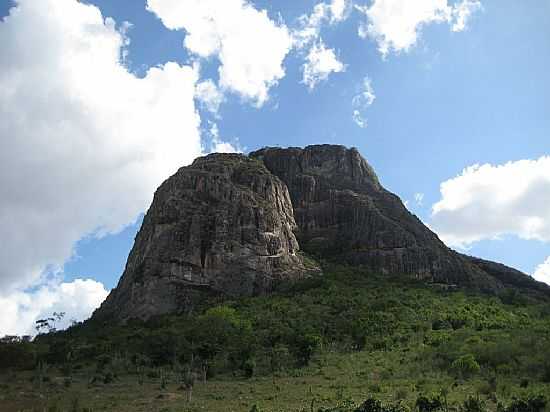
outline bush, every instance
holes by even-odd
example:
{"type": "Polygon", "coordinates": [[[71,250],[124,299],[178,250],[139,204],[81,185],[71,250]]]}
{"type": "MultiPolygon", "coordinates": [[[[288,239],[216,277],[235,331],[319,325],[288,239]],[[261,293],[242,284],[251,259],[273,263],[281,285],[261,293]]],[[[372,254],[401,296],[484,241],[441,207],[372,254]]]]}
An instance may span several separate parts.
{"type": "Polygon", "coordinates": [[[470,396],[464,401],[462,406],[461,409],[462,412],[485,412],[486,408],[484,402],[478,397],[472,397],[470,396]]]}
{"type": "Polygon", "coordinates": [[[405,409],[400,403],[394,404],[383,405],[380,401],[373,398],[369,398],[360,406],[353,411],[356,412],[405,412],[405,409]]]}
{"type": "Polygon", "coordinates": [[[320,336],[310,334],[306,334],[306,335],[299,337],[297,343],[298,358],[303,366],[307,366],[316,350],[321,347],[322,340],[320,336]]]}
{"type": "Polygon", "coordinates": [[[420,412],[432,412],[444,409],[443,408],[444,404],[439,396],[434,396],[430,398],[421,395],[417,398],[416,402],[416,406],[420,412]]]}
{"type": "Polygon", "coordinates": [[[480,367],[475,358],[471,353],[466,355],[462,356],[457,359],[452,363],[451,368],[462,377],[467,378],[480,371],[480,367]]]}
{"type": "Polygon", "coordinates": [[[515,399],[508,407],[504,407],[500,404],[498,405],[497,412],[543,412],[547,404],[547,401],[545,397],[540,395],[536,397],[532,397],[525,399],[515,399]]]}
{"type": "Polygon", "coordinates": [[[253,358],[249,358],[244,362],[243,366],[243,370],[245,374],[246,377],[249,378],[253,377],[256,369],[256,362],[253,358]]]}
{"type": "Polygon", "coordinates": [[[369,398],[358,408],[353,412],[384,412],[384,409],[380,401],[372,398],[369,398]]]}
{"type": "Polygon", "coordinates": [[[3,338],[0,342],[0,370],[11,368],[14,368],[22,370],[32,370],[35,365],[35,357],[32,344],[27,342],[20,341],[19,339],[13,339],[9,341],[7,338],[3,338]]]}

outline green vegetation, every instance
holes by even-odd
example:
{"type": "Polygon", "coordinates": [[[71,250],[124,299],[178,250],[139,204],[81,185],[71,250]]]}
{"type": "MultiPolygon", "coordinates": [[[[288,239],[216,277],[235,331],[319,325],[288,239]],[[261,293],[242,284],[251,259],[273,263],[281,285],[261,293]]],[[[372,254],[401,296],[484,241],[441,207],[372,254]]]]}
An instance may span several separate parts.
{"type": "Polygon", "coordinates": [[[337,266],[325,268],[325,276],[288,286],[271,296],[215,304],[195,314],[156,318],[147,322],[133,321],[122,327],[89,322],[85,325],[75,325],[68,330],[40,335],[33,342],[7,337],[0,344],[0,410],[80,411],[91,410],[142,411],[235,411],[407,412],[463,411],[540,412],[545,410],[550,393],[550,305],[507,290],[497,296],[478,294],[394,278],[373,276],[360,269],[337,266]]]}

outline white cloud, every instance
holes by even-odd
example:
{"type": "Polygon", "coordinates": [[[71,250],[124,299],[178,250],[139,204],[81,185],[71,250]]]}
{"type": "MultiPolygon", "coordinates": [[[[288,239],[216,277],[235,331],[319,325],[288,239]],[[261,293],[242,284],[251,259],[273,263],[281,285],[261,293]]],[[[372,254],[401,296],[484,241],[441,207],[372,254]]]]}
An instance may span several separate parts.
{"type": "Polygon", "coordinates": [[[477,0],[464,0],[453,8],[452,13],[453,24],[452,25],[452,31],[457,32],[463,31],[467,28],[467,24],[469,20],[474,13],[482,10],[482,4],[477,0]]]}
{"type": "Polygon", "coordinates": [[[0,250],[0,295],[6,296],[36,283],[47,267],[60,268],[71,255],[75,242],[89,234],[115,233],[131,222],[147,208],[158,185],[179,168],[201,153],[200,120],[193,103],[198,73],[196,68],[172,63],[150,69],[144,78],[138,78],[128,71],[121,62],[128,40],[123,33],[127,26],[118,31],[113,20],[104,18],[96,7],[73,0],[18,0],[10,15],[0,22],[0,178],[0,225],[2,233],[2,246],[0,250]]]}
{"type": "Polygon", "coordinates": [[[210,79],[208,79],[197,84],[195,92],[195,96],[198,101],[209,111],[214,114],[218,113],[220,106],[224,102],[224,97],[223,93],[219,90],[215,83],[210,79]]]}
{"type": "Polygon", "coordinates": [[[245,150],[240,147],[238,140],[233,144],[224,141],[220,138],[220,134],[218,126],[216,123],[211,123],[210,126],[209,133],[211,138],[210,153],[241,153],[245,150]]]}
{"type": "Polygon", "coordinates": [[[33,335],[37,332],[34,329],[35,321],[51,316],[53,312],[66,312],[65,317],[56,325],[57,329],[63,329],[70,325],[72,320],[81,321],[87,319],[106,297],[108,292],[101,283],[91,280],[77,279],[69,283],[56,283],[45,285],[30,293],[16,292],[6,297],[0,296],[0,306],[2,310],[2,316],[0,316],[0,336],[9,335],[33,335]]]}
{"type": "Polygon", "coordinates": [[[236,93],[260,106],[268,100],[270,88],[278,83],[285,75],[283,63],[292,46],[292,39],[286,27],[271,20],[265,10],[258,11],[246,0],[147,0],[147,9],[156,14],[167,28],[174,30],[183,30],[187,32],[184,43],[187,49],[201,58],[217,57],[220,61],[219,74],[219,84],[222,89],[236,93]]]}
{"type": "Polygon", "coordinates": [[[550,157],[542,157],[537,160],[522,160],[497,166],[489,164],[472,166],[465,169],[462,174],[441,184],[441,200],[432,207],[431,226],[442,238],[447,243],[453,246],[464,247],[472,243],[485,239],[494,239],[509,234],[525,239],[533,239],[550,242],[550,161],[550,157]]]}
{"type": "Polygon", "coordinates": [[[326,47],[322,40],[312,46],[306,58],[306,62],[303,66],[303,83],[307,85],[312,90],[319,82],[327,80],[331,73],[345,72],[345,65],[339,61],[333,49],[326,49],[326,47]]]}
{"type": "Polygon", "coordinates": [[[349,14],[351,2],[348,0],[332,0],[331,3],[319,3],[314,7],[313,12],[309,15],[302,15],[299,20],[299,28],[292,33],[294,46],[298,48],[302,48],[310,44],[315,42],[319,39],[321,30],[323,26],[328,24],[333,25],[341,22],[345,20],[349,14]]]}
{"type": "Polygon", "coordinates": [[[537,281],[543,282],[549,285],[550,285],[550,257],[548,257],[545,262],[537,267],[533,276],[537,281]]]}
{"type": "Polygon", "coordinates": [[[423,205],[423,201],[425,196],[423,193],[416,193],[414,196],[415,201],[418,206],[422,206],[423,205]]]}
{"type": "Polygon", "coordinates": [[[349,0],[332,0],[330,6],[330,19],[331,23],[337,23],[342,21],[346,18],[347,12],[349,9],[350,4],[349,0]]]}
{"type": "Polygon", "coordinates": [[[376,41],[380,52],[385,57],[392,51],[396,52],[407,51],[416,44],[422,27],[432,23],[449,23],[453,31],[461,31],[465,29],[468,20],[474,12],[481,9],[481,2],[474,0],[465,0],[451,6],[447,0],[374,0],[371,6],[356,6],[356,9],[366,16],[366,21],[362,22],[359,29],[359,35],[364,38],[370,38],[376,41]]]}
{"type": "Polygon", "coordinates": [[[374,102],[376,98],[372,83],[369,77],[365,77],[363,81],[361,90],[352,100],[352,107],[353,111],[352,116],[353,120],[359,127],[363,128],[367,127],[366,111],[374,102]]]}

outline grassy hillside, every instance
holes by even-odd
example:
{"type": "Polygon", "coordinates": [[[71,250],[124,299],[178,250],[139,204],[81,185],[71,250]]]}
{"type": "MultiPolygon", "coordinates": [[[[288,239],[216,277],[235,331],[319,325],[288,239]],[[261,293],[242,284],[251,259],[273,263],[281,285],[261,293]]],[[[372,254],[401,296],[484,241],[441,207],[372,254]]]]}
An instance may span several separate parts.
{"type": "Polygon", "coordinates": [[[78,325],[66,331],[39,336],[33,343],[17,342],[0,344],[0,410],[45,410],[188,411],[346,411],[373,412],[417,410],[424,412],[463,410],[539,411],[544,409],[544,397],[550,398],[550,304],[527,297],[514,290],[505,290],[493,297],[434,285],[366,274],[361,268],[327,267],[323,277],[290,286],[272,296],[223,303],[215,302],[194,314],[167,317],[115,327],[102,324],[78,325]]]}

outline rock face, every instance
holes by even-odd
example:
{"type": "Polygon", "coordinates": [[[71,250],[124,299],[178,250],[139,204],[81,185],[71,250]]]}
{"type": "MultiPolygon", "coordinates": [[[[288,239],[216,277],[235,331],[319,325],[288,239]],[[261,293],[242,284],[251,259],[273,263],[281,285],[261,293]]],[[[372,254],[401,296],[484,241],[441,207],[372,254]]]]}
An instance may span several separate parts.
{"type": "Polygon", "coordinates": [[[189,311],[206,296],[217,294],[232,297],[259,295],[270,291],[280,281],[298,279],[319,271],[318,267],[306,266],[302,257],[298,254],[299,246],[293,232],[296,228],[292,206],[286,185],[268,171],[260,161],[237,154],[213,154],[197,159],[190,167],[184,167],[160,186],[137,236],[123,275],[118,285],[94,315],[95,319],[113,317],[122,320],[136,317],[147,318],[153,315],[189,311]]]}
{"type": "Polygon", "coordinates": [[[279,282],[298,279],[319,273],[320,269],[299,253],[300,247],[313,256],[353,265],[362,265],[376,273],[406,276],[427,281],[494,292],[506,287],[518,288],[537,295],[550,296],[550,288],[520,272],[502,265],[462,255],[448,248],[415,216],[408,211],[399,198],[382,187],[374,171],[357,150],[333,145],[317,145],[304,148],[265,148],[247,156],[235,154],[213,154],[198,159],[190,166],[182,168],[159,187],[129,256],[125,271],[118,285],[94,315],[96,319],[112,318],[122,321],[132,318],[191,311],[209,296],[233,297],[261,295],[272,291],[279,282]]]}
{"type": "Polygon", "coordinates": [[[372,168],[357,150],[333,145],[317,145],[304,148],[267,148],[251,153],[250,156],[262,160],[269,170],[287,184],[294,208],[294,215],[299,228],[297,236],[302,249],[311,254],[350,264],[361,264],[378,273],[401,274],[433,282],[458,285],[494,291],[506,286],[521,285],[536,289],[549,289],[520,272],[495,264],[489,265],[456,253],[448,248],[415,216],[409,212],[398,197],[383,188],[372,168]]]}

